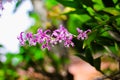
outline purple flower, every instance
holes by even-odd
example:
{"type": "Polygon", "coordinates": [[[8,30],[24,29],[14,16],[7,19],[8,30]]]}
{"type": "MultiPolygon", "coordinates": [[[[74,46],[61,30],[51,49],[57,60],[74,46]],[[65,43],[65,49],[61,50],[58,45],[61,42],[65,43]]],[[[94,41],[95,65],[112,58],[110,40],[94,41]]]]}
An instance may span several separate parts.
{"type": "Polygon", "coordinates": [[[87,33],[90,32],[92,31],[89,29],[85,31],[81,30],[82,29],[77,28],[78,33],[79,33],[77,37],[78,40],[81,39],[83,40],[87,38],[87,36],[88,38],[87,33]]]}
{"type": "Polygon", "coordinates": [[[30,45],[34,45],[35,46],[37,42],[37,37],[34,33],[34,35],[31,33],[26,33],[26,39],[29,43],[30,45]]]}
{"type": "Polygon", "coordinates": [[[37,36],[37,42],[41,44],[42,44],[42,49],[47,48],[49,50],[50,50],[50,46],[49,45],[51,38],[51,36],[47,34],[52,31],[48,30],[44,31],[42,29],[38,29],[36,36],[37,36]]]}
{"type": "Polygon", "coordinates": [[[25,36],[24,34],[23,36],[24,32],[22,32],[19,34],[21,35],[16,38],[19,40],[19,41],[21,45],[25,45],[25,40],[26,42],[25,36]]]}
{"type": "MultiPolygon", "coordinates": [[[[54,32],[50,34],[52,35],[48,34],[52,31],[48,30],[43,31],[42,29],[38,29],[37,33],[36,34],[32,34],[31,32],[26,33],[26,34],[23,32],[21,32],[19,37],[17,37],[20,42],[21,45],[25,45],[25,43],[27,40],[30,45],[34,45],[34,47],[37,43],[41,44],[41,48],[43,49],[47,48],[49,51],[51,47],[50,45],[54,46],[55,45],[58,43],[59,43],[63,42],[65,47],[69,47],[72,46],[73,48],[74,44],[72,41],[73,37],[74,37],[73,34],[69,33],[68,31],[64,26],[60,25],[61,26],[57,29],[53,31],[54,32]]],[[[92,31],[89,29],[85,31],[81,30],[82,29],[77,28],[78,34],[77,39],[82,39],[83,40],[87,38],[87,33],[92,31]]]]}
{"type": "Polygon", "coordinates": [[[33,37],[32,33],[31,32],[26,34],[26,39],[28,40],[33,37]]]}
{"type": "Polygon", "coordinates": [[[42,44],[42,49],[47,48],[49,51],[50,49],[50,47],[48,43],[44,43],[46,44],[42,44]]]}
{"type": "Polygon", "coordinates": [[[52,36],[53,37],[55,38],[57,42],[62,42],[63,39],[64,41],[65,35],[67,32],[67,30],[61,25],[60,24],[60,28],[53,31],[52,36]]]}
{"type": "Polygon", "coordinates": [[[69,37],[65,39],[64,44],[65,47],[70,47],[70,44],[73,48],[74,45],[73,41],[72,43],[73,36],[71,35],[69,35],[69,37]]]}
{"type": "Polygon", "coordinates": [[[56,45],[58,43],[56,39],[52,38],[51,37],[50,43],[52,46],[56,45]]]}
{"type": "Polygon", "coordinates": [[[59,29],[54,30],[51,36],[52,36],[51,44],[54,45],[58,43],[59,41],[59,43],[64,42],[64,45],[68,47],[71,45],[73,46],[74,44],[72,41],[73,36],[71,36],[73,35],[69,33],[66,28],[61,25],[60,25],[59,29]]]}
{"type": "Polygon", "coordinates": [[[43,32],[43,30],[42,29],[38,29],[38,31],[36,35],[38,40],[38,43],[43,43],[45,41],[49,42],[50,40],[50,35],[46,34],[51,31],[49,30],[47,30],[43,32]]]}

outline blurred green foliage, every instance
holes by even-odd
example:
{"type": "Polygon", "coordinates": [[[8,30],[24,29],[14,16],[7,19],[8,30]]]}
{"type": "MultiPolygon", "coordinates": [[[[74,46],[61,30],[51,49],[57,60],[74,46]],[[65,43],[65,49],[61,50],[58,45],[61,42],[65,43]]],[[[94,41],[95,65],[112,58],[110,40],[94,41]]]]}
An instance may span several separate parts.
{"type": "MultiPolygon", "coordinates": [[[[78,27],[84,30],[91,29],[92,32],[88,34],[88,38],[85,41],[74,39],[73,40],[76,46],[72,49],[77,53],[73,53],[78,56],[82,59],[86,61],[96,68],[97,70],[101,71],[101,64],[102,60],[101,58],[105,55],[109,55],[110,57],[112,53],[116,57],[111,57],[115,60],[120,59],[120,8],[120,1],[118,0],[44,0],[44,4],[47,12],[48,13],[47,18],[48,22],[46,22],[46,27],[54,30],[54,29],[58,27],[59,24],[64,24],[68,30],[72,33],[77,35],[76,27],[77,28],[78,27]],[[95,55],[101,55],[95,58],[94,57],[95,55]]],[[[63,80],[61,73],[61,70],[65,70],[67,72],[64,67],[69,63],[69,54],[72,54],[70,53],[64,52],[65,48],[60,48],[58,44],[56,50],[58,50],[58,54],[53,51],[41,50],[39,44],[36,46],[29,47],[29,46],[20,47],[20,51],[18,54],[6,53],[6,61],[4,62],[0,62],[1,66],[0,67],[0,80],[4,80],[8,79],[11,80],[15,80],[20,77],[19,76],[17,70],[17,69],[21,68],[25,70],[32,66],[35,70],[37,72],[39,72],[51,78],[51,80],[63,80]],[[48,68],[46,67],[52,67],[53,71],[54,72],[49,72],[48,68]],[[57,77],[58,79],[55,78],[57,77]]],[[[34,26],[33,24],[30,29],[26,30],[35,33],[42,23],[40,21],[40,17],[36,12],[32,11],[30,13],[29,11],[29,16],[35,20],[34,26]]],[[[22,2],[20,0],[16,5],[15,10],[17,9],[22,2]]],[[[26,79],[29,80],[29,77],[26,79]]],[[[1,44],[0,47],[2,47],[1,44]]]]}

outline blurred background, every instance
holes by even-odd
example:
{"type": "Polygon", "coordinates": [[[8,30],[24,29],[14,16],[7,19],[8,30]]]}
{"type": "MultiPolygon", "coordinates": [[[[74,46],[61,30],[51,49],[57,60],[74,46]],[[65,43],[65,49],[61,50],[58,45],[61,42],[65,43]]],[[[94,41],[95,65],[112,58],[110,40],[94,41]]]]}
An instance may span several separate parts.
{"type": "Polygon", "coordinates": [[[56,80],[89,80],[100,79],[105,80],[102,78],[110,78],[110,80],[116,80],[120,79],[119,75],[120,67],[120,11],[120,1],[118,0],[62,0],[14,0],[8,3],[6,0],[2,0],[4,8],[4,10],[0,12],[1,16],[0,17],[0,80],[56,80]],[[38,28],[42,28],[44,30],[49,29],[53,31],[58,28],[61,23],[67,28],[69,32],[75,35],[79,35],[76,30],[77,27],[83,30],[91,29],[91,33],[88,34],[88,39],[84,40],[78,40],[74,38],[73,40],[75,47],[66,48],[62,43],[58,44],[49,51],[47,50],[41,50],[41,46],[39,44],[35,46],[20,46],[19,42],[16,37],[23,31],[26,32],[31,32],[36,33],[38,28]],[[117,74],[111,77],[106,77],[108,76],[102,77],[105,75],[110,75],[117,72],[117,74]]]}

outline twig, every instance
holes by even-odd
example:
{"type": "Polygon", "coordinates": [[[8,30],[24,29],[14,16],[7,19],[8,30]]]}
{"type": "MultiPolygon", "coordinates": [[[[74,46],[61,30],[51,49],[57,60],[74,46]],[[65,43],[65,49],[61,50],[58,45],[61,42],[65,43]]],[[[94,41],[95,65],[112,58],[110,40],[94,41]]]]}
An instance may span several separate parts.
{"type": "Polygon", "coordinates": [[[101,80],[110,79],[114,80],[116,77],[116,76],[120,74],[120,70],[119,72],[112,74],[108,76],[104,76],[101,78],[95,79],[97,80],[101,80]]]}
{"type": "Polygon", "coordinates": [[[119,72],[120,70],[120,62],[119,60],[118,64],[119,72]]]}
{"type": "Polygon", "coordinates": [[[116,60],[117,62],[118,60],[118,65],[119,71],[116,73],[112,74],[108,76],[105,75],[104,77],[97,79],[98,80],[110,79],[115,80],[113,79],[117,78],[117,75],[120,74],[120,57],[119,57],[112,52],[107,46],[104,46],[104,48],[108,51],[110,55],[109,56],[116,60]]]}
{"type": "Polygon", "coordinates": [[[107,46],[104,46],[104,48],[108,51],[110,55],[109,56],[118,61],[119,63],[120,61],[120,57],[119,57],[112,52],[107,46]]]}

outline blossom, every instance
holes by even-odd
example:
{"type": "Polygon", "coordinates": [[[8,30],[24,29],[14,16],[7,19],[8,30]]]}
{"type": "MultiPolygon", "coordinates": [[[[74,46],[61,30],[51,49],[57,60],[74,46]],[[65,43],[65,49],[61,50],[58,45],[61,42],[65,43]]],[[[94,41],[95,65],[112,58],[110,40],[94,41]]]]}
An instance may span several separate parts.
{"type": "Polygon", "coordinates": [[[42,49],[47,48],[49,51],[50,49],[49,43],[46,43],[42,45],[42,49]]]}
{"type": "Polygon", "coordinates": [[[72,41],[72,37],[73,39],[72,33],[71,35],[68,31],[64,26],[60,25],[59,29],[54,30],[52,34],[53,40],[51,42],[53,45],[58,43],[59,41],[59,43],[64,42],[64,46],[68,46],[68,48],[71,44],[73,47],[74,43],[72,41]]]}
{"type": "Polygon", "coordinates": [[[25,39],[23,34],[25,33],[23,32],[20,33],[20,36],[17,37],[17,38],[19,41],[21,45],[25,45],[26,39],[25,39]]]}
{"type": "Polygon", "coordinates": [[[44,31],[42,29],[38,29],[36,36],[37,36],[38,42],[39,43],[43,43],[45,41],[49,42],[50,40],[50,35],[47,34],[47,33],[52,31],[48,30],[44,31]]]}
{"type": "MultiPolygon", "coordinates": [[[[44,31],[41,29],[40,28],[38,29],[36,34],[34,34],[30,32],[27,33],[21,32],[19,36],[17,37],[21,45],[25,45],[26,41],[28,41],[29,45],[33,45],[34,47],[37,43],[40,44],[41,44],[41,48],[43,49],[47,48],[49,50],[51,49],[51,45],[53,46],[57,44],[62,42],[63,43],[65,47],[70,47],[70,46],[74,47],[74,44],[72,40],[74,39],[72,38],[76,36],[74,36],[69,32],[68,31],[63,25],[60,25],[60,27],[52,32],[52,33],[51,32],[50,30],[46,30],[44,31]],[[49,33],[50,33],[51,33],[50,35],[49,33]]],[[[87,38],[87,33],[92,31],[89,29],[85,31],[82,30],[78,28],[77,29],[78,32],[77,39],[81,39],[83,40],[87,38]]]]}
{"type": "Polygon", "coordinates": [[[42,44],[42,49],[47,48],[49,51],[50,49],[50,48],[49,44],[51,39],[50,35],[47,34],[52,31],[48,30],[44,31],[42,29],[38,29],[36,36],[37,36],[37,42],[40,44],[42,44]]]}
{"type": "Polygon", "coordinates": [[[66,47],[70,47],[70,44],[73,48],[74,44],[72,41],[73,37],[72,35],[71,35],[69,35],[69,37],[65,39],[64,46],[66,47]]]}
{"type": "Polygon", "coordinates": [[[29,43],[31,45],[36,45],[37,41],[37,36],[32,34],[31,31],[30,33],[26,33],[26,39],[29,43]]]}
{"type": "Polygon", "coordinates": [[[88,38],[87,33],[90,32],[92,31],[89,29],[85,31],[81,30],[82,29],[77,28],[78,33],[79,33],[77,37],[78,40],[81,39],[83,40],[87,38],[87,36],[88,38]]]}
{"type": "Polygon", "coordinates": [[[43,30],[42,29],[38,29],[38,32],[36,34],[32,34],[31,32],[26,33],[26,35],[23,31],[22,33],[21,31],[20,36],[17,37],[17,38],[19,41],[21,45],[25,45],[25,43],[27,40],[30,45],[34,45],[34,47],[37,43],[42,44],[42,49],[47,48],[49,51],[50,49],[49,45],[48,45],[50,41],[50,37],[47,33],[51,31],[49,30],[47,30],[43,32],[43,30]],[[22,34],[24,33],[24,35],[22,34]]]}
{"type": "Polygon", "coordinates": [[[52,34],[52,38],[53,36],[55,38],[57,42],[63,42],[61,41],[65,39],[65,35],[68,33],[66,29],[61,25],[60,25],[59,29],[54,30],[52,34]]]}

